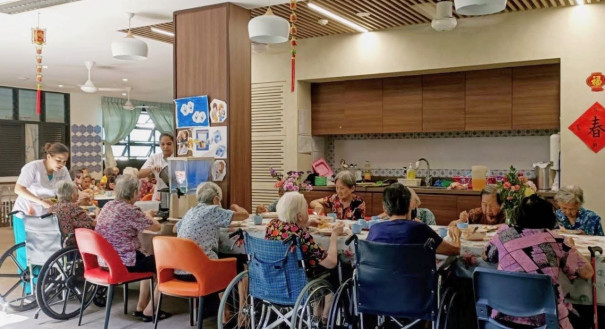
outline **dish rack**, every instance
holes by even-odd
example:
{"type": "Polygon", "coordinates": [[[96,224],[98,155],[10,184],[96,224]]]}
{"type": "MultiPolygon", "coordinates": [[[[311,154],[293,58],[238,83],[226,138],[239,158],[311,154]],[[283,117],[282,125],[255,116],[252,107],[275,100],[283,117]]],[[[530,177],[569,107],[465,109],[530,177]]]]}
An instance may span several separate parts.
{"type": "Polygon", "coordinates": [[[412,179],[398,178],[398,183],[400,183],[405,186],[420,186],[421,184],[421,179],[412,179]]]}

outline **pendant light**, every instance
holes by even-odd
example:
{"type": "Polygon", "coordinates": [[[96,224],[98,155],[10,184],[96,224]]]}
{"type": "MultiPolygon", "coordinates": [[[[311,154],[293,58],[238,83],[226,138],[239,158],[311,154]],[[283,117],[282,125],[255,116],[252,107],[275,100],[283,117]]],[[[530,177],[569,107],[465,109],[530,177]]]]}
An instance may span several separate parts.
{"type": "Polygon", "coordinates": [[[506,8],[507,0],[454,0],[456,12],[461,15],[465,15],[469,16],[476,15],[485,15],[497,13],[502,11],[506,8]]]}
{"type": "Polygon", "coordinates": [[[124,60],[129,60],[134,61],[147,59],[148,51],[147,45],[144,41],[134,38],[134,37],[131,31],[131,20],[134,16],[134,13],[127,13],[129,20],[128,31],[125,37],[117,41],[112,42],[111,47],[112,51],[112,55],[115,59],[124,60]]]}
{"type": "Polygon", "coordinates": [[[285,42],[289,40],[290,24],[286,19],[274,15],[270,7],[269,7],[264,15],[255,17],[249,21],[248,27],[249,37],[251,41],[256,43],[273,44],[285,42]]]}

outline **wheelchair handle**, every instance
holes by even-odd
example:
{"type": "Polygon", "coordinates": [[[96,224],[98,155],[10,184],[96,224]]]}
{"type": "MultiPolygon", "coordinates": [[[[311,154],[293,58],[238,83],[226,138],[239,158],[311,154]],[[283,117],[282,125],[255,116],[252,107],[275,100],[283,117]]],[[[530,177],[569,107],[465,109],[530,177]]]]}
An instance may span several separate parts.
{"type": "Polygon", "coordinates": [[[13,216],[19,213],[20,213],[25,216],[30,217],[38,217],[41,219],[43,219],[54,215],[54,213],[49,213],[39,216],[31,216],[27,214],[21,210],[16,210],[9,213],[8,212],[8,216],[13,216]]]}
{"type": "Polygon", "coordinates": [[[39,217],[42,219],[49,217],[54,215],[54,213],[49,213],[45,214],[39,217]]]}
{"type": "Polygon", "coordinates": [[[289,237],[282,241],[282,244],[287,245],[285,244],[292,243],[292,245],[296,245],[296,235],[292,234],[289,237]]]}
{"type": "Polygon", "coordinates": [[[594,258],[596,253],[601,254],[603,254],[603,249],[601,247],[597,246],[590,247],[589,245],[588,249],[590,253],[592,259],[593,258],[594,258]]]}
{"type": "Polygon", "coordinates": [[[7,214],[9,215],[6,216],[12,216],[17,214],[20,213],[24,214],[23,211],[19,210],[14,210],[16,211],[13,211],[7,214]]]}
{"type": "Polygon", "coordinates": [[[232,233],[227,237],[232,238],[235,236],[237,235],[241,236],[239,237],[240,239],[243,238],[243,231],[241,228],[232,233]]]}
{"type": "Polygon", "coordinates": [[[346,247],[347,246],[351,245],[350,244],[353,240],[357,241],[358,240],[358,236],[356,234],[352,234],[345,242],[346,247]]]}

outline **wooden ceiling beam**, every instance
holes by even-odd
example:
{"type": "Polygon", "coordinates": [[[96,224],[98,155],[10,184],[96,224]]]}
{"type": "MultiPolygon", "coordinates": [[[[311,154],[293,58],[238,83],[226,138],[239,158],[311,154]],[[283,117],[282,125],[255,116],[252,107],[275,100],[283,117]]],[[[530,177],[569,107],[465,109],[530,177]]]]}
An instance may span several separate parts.
{"type": "Polygon", "coordinates": [[[326,9],[352,22],[370,30],[378,30],[388,28],[388,26],[381,22],[379,17],[376,16],[368,19],[369,24],[365,24],[365,21],[360,23],[360,18],[356,15],[355,15],[358,9],[347,4],[343,4],[339,1],[316,1],[317,4],[326,9]]]}

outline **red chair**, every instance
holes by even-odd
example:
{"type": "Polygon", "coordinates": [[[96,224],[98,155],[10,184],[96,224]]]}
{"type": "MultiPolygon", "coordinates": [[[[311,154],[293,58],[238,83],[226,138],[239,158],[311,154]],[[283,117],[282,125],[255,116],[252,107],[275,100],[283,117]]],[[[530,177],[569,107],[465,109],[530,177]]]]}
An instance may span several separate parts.
{"type": "MultiPolygon", "coordinates": [[[[108,287],[104,328],[107,329],[115,285],[124,285],[124,291],[125,305],[124,310],[127,314],[127,283],[145,280],[149,280],[152,305],[152,309],[155,310],[153,288],[153,279],[154,273],[150,272],[142,273],[130,273],[113,247],[107,240],[98,233],[90,229],[78,228],[75,231],[76,241],[84,263],[84,274],[85,282],[83,291],[86,291],[86,285],[89,283],[108,287]],[[98,257],[102,258],[106,263],[109,270],[102,269],[98,262],[98,257]]],[[[79,317],[78,326],[80,326],[84,307],[84,299],[82,299],[82,304],[79,317]]]]}
{"type": "MultiPolygon", "coordinates": [[[[190,325],[192,321],[192,299],[198,299],[198,313],[197,328],[202,329],[202,313],[204,296],[224,290],[236,275],[236,258],[214,259],[209,259],[201,248],[192,240],[174,237],[158,236],[152,239],[158,277],[158,289],[160,293],[157,307],[159,312],[163,294],[190,299],[190,325]],[[195,276],[196,282],[182,281],[174,278],[174,269],[185,270],[195,276]]],[[[157,319],[154,327],[157,328],[157,319]]]]}

